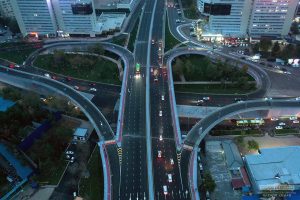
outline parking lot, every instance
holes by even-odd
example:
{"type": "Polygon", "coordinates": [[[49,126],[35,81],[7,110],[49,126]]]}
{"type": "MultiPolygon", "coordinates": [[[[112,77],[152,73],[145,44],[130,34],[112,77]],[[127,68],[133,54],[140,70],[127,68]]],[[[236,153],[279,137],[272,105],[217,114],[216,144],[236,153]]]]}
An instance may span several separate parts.
{"type": "Polygon", "coordinates": [[[222,149],[219,141],[208,141],[206,144],[206,166],[209,170],[216,184],[216,188],[215,190],[211,195],[211,199],[214,200],[240,200],[241,198],[241,192],[239,191],[235,191],[232,189],[231,182],[231,175],[228,168],[227,167],[225,159],[224,153],[222,153],[222,149]]]}

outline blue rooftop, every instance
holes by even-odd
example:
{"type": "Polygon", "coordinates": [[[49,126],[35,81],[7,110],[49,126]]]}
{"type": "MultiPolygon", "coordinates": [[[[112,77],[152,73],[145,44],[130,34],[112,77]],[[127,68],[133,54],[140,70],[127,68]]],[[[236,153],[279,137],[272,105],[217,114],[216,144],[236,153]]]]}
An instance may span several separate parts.
{"type": "Polygon", "coordinates": [[[6,100],[1,97],[0,98],[0,112],[5,112],[8,108],[12,107],[15,103],[15,102],[8,100],[6,100]]]}
{"type": "Polygon", "coordinates": [[[87,129],[85,128],[77,128],[74,134],[72,135],[80,137],[85,137],[87,133],[87,129]]]}

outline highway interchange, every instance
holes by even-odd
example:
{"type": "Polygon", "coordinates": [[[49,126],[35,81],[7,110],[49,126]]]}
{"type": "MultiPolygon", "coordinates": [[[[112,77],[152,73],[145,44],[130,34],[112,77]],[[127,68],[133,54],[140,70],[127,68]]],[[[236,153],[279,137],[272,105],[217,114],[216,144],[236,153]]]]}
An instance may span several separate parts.
{"type": "MultiPolygon", "coordinates": [[[[158,0],[154,1],[145,1],[145,5],[139,5],[142,9],[138,33],[133,54],[120,46],[107,43],[102,43],[105,49],[119,55],[123,60],[127,69],[124,75],[122,88],[115,86],[96,83],[97,91],[91,101],[72,87],[76,85],[90,85],[84,81],[75,79],[70,82],[62,82],[43,77],[43,72],[31,67],[26,67],[21,70],[7,69],[0,72],[29,80],[34,84],[49,88],[66,96],[77,104],[93,124],[101,140],[107,142],[105,146],[108,157],[110,172],[111,185],[105,185],[111,192],[106,199],[198,199],[199,197],[191,182],[193,176],[190,171],[195,154],[195,150],[209,130],[224,119],[237,113],[252,110],[266,109],[287,107],[292,108],[300,107],[300,102],[293,98],[273,100],[266,100],[262,99],[269,90],[271,83],[267,73],[256,64],[222,52],[214,52],[220,56],[248,64],[259,84],[259,89],[253,93],[242,96],[243,100],[251,100],[233,104],[236,95],[212,95],[215,104],[222,106],[231,104],[213,113],[196,124],[189,133],[187,138],[183,143],[179,142],[180,132],[177,128],[176,109],[176,104],[183,104],[194,105],[195,101],[202,98],[205,94],[176,93],[176,103],[174,104],[175,97],[173,89],[170,85],[170,62],[176,57],[183,54],[198,54],[207,55],[207,49],[198,50],[187,47],[174,49],[164,54],[164,31],[165,23],[169,22],[169,26],[172,33],[179,40],[183,42],[187,39],[177,32],[176,20],[180,17],[174,8],[165,6],[165,1],[158,0]],[[111,99],[116,100],[121,92],[121,103],[119,114],[117,131],[113,131],[109,123],[101,112],[104,106],[103,99],[107,102],[111,99]],[[138,62],[141,66],[140,76],[136,78],[136,71],[135,67],[138,62]],[[163,186],[167,186],[167,194],[163,191],[163,186]],[[168,178],[169,173],[173,177],[171,182],[168,178]],[[166,10],[168,14],[168,19],[165,18],[166,10]],[[160,150],[162,156],[158,156],[160,150]]],[[[31,55],[25,62],[25,66],[30,66],[39,53],[54,48],[71,48],[75,46],[88,46],[98,42],[79,42],[71,41],[69,42],[58,42],[46,45],[40,50],[31,55]]]]}

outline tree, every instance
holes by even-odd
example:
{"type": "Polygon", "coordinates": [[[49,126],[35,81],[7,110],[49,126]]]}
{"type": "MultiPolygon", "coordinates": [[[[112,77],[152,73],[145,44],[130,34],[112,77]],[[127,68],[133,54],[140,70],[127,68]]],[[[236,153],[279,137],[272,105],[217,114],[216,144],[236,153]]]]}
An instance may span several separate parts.
{"type": "Polygon", "coordinates": [[[290,32],[291,30],[292,34],[296,35],[300,33],[299,32],[298,23],[297,22],[293,22],[291,25],[290,32]]]}
{"type": "Polygon", "coordinates": [[[256,53],[254,54],[259,53],[260,44],[259,43],[255,43],[252,47],[252,48],[253,53],[256,53]]]}
{"type": "Polygon", "coordinates": [[[184,67],[183,61],[179,58],[177,58],[173,67],[173,71],[176,75],[180,76],[183,72],[183,65],[184,67]]]}
{"type": "Polygon", "coordinates": [[[281,51],[279,43],[276,41],[273,46],[272,49],[271,55],[274,57],[277,57],[280,53],[280,49],[281,51]]]}
{"type": "Polygon", "coordinates": [[[249,140],[248,143],[248,148],[249,150],[253,149],[254,150],[258,150],[259,148],[259,144],[254,140],[249,140]]]}
{"type": "Polygon", "coordinates": [[[287,44],[281,52],[281,57],[286,60],[290,58],[293,58],[296,54],[295,50],[295,46],[292,44],[288,44],[288,46],[287,44]]]}
{"type": "Polygon", "coordinates": [[[272,41],[269,39],[267,38],[263,38],[261,39],[259,45],[260,43],[260,49],[264,52],[268,52],[272,45],[272,41]]]}
{"type": "Polygon", "coordinates": [[[205,189],[206,190],[210,192],[213,192],[215,189],[216,188],[216,184],[214,180],[209,172],[205,172],[204,176],[203,185],[205,189]]]}

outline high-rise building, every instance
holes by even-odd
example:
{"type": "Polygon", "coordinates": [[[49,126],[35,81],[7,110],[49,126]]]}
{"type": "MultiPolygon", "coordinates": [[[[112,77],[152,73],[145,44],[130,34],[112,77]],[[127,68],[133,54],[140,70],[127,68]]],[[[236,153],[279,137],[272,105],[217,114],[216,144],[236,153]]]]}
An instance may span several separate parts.
{"type": "Polygon", "coordinates": [[[252,11],[250,18],[249,29],[249,34],[252,36],[265,36],[263,35],[272,36],[286,36],[289,32],[297,7],[298,3],[296,0],[274,0],[270,1],[262,0],[254,0],[253,4],[252,11]]]}
{"type": "Polygon", "coordinates": [[[216,33],[221,34],[224,36],[232,36],[241,37],[246,35],[247,30],[247,26],[249,18],[248,17],[250,12],[249,8],[252,1],[246,0],[198,0],[198,8],[202,14],[208,17],[208,25],[209,29],[212,33],[216,33]]]}
{"type": "Polygon", "coordinates": [[[14,18],[14,15],[10,1],[11,0],[0,0],[0,16],[11,18],[14,18]]]}
{"type": "Polygon", "coordinates": [[[93,0],[52,0],[52,4],[55,11],[55,15],[58,23],[59,30],[67,34],[81,34],[86,35],[95,36],[96,32],[95,28],[96,24],[96,15],[93,4],[93,0]]]}
{"type": "Polygon", "coordinates": [[[36,35],[55,35],[57,30],[57,23],[54,15],[52,6],[50,0],[11,0],[11,4],[17,21],[20,29],[23,36],[33,33],[36,35]]]}
{"type": "Polygon", "coordinates": [[[208,18],[208,30],[212,33],[217,34],[221,34],[226,37],[226,36],[241,37],[247,35],[255,37],[268,36],[284,36],[288,34],[294,16],[299,2],[295,0],[198,0],[198,8],[201,13],[208,18]]]}

